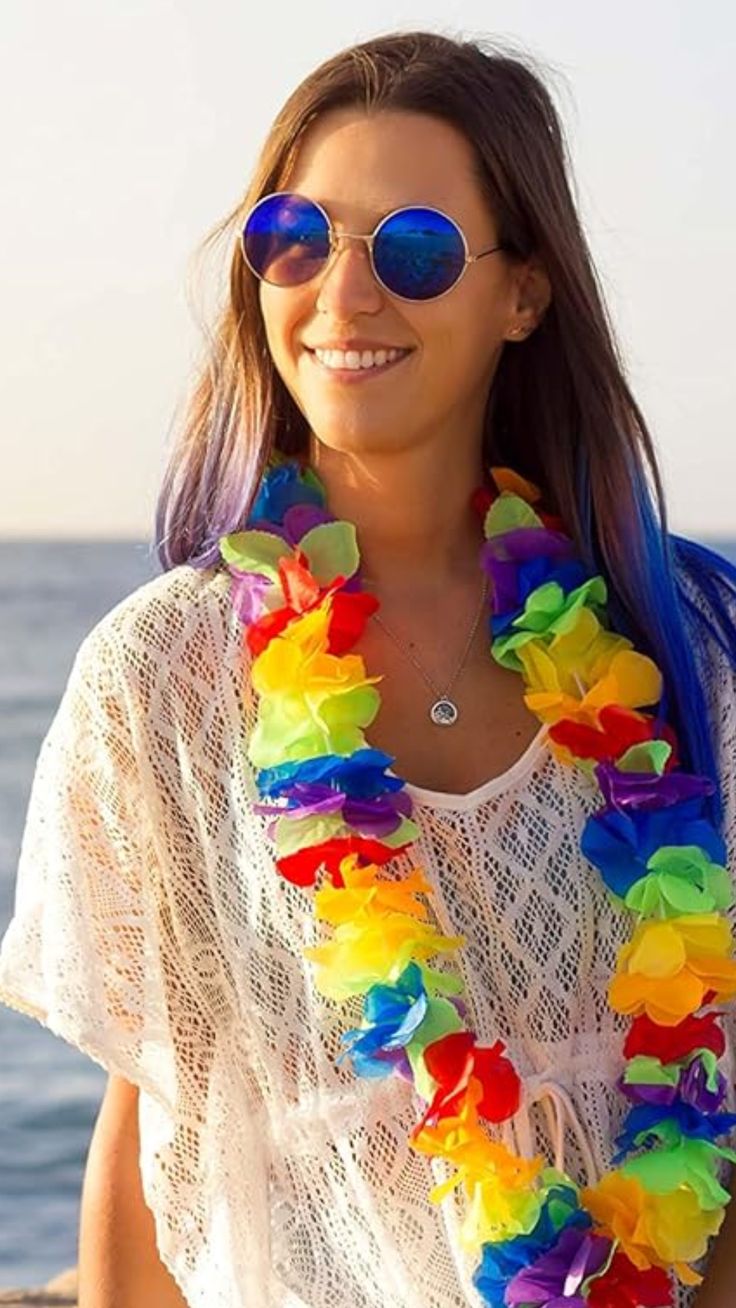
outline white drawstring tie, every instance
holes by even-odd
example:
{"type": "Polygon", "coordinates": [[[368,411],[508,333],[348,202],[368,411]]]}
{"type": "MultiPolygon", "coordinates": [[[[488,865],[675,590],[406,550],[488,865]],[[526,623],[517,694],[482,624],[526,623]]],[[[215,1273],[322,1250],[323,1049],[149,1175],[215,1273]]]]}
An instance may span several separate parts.
{"type": "Polygon", "coordinates": [[[587,1184],[592,1187],[598,1179],[598,1170],[586,1132],[570,1096],[566,1088],[546,1073],[524,1076],[521,1106],[509,1125],[515,1137],[516,1152],[529,1159],[536,1153],[533,1141],[529,1110],[534,1103],[540,1103],[545,1113],[554,1154],[554,1168],[565,1171],[565,1128],[568,1124],[575,1134],[587,1175],[587,1184]]]}

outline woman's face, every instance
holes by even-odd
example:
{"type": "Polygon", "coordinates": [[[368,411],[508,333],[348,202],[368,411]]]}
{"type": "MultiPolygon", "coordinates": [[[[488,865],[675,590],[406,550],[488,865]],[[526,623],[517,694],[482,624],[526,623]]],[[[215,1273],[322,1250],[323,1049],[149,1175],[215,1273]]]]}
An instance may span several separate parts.
{"type": "MultiPolygon", "coordinates": [[[[514,326],[527,324],[528,316],[519,311],[519,268],[501,251],[468,266],[460,282],[440,299],[412,303],[389,294],[374,278],[365,242],[344,239],[324,269],[308,282],[288,289],[260,282],[260,302],[269,348],[277,370],[317,440],[338,451],[379,454],[433,443],[446,450],[449,442],[468,441],[479,448],[487,396],[503,344],[514,326]],[[359,381],[348,380],[319,361],[313,348],[347,346],[353,341],[357,349],[401,349],[409,353],[389,367],[359,371],[359,381]]],[[[463,135],[447,123],[422,113],[385,111],[368,115],[354,108],[329,111],[310,128],[296,158],[294,171],[279,189],[297,192],[322,204],[337,231],[368,234],[390,210],[413,204],[439,207],[463,229],[471,254],[497,245],[497,229],[473,172],[473,150],[463,135]]]]}

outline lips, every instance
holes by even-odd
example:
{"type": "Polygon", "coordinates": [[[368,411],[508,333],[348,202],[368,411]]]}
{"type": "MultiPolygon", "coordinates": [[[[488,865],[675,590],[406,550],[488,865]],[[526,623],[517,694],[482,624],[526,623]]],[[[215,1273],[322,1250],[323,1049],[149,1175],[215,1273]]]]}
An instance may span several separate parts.
{"type": "Polygon", "coordinates": [[[394,344],[358,339],[350,342],[341,344],[335,343],[317,343],[313,346],[303,343],[305,349],[314,352],[318,349],[322,351],[335,350],[346,352],[353,350],[360,352],[370,350],[375,353],[381,350],[410,350],[414,347],[404,347],[394,344]]]}
{"type": "Polygon", "coordinates": [[[348,383],[360,383],[369,379],[379,377],[398,367],[406,361],[415,351],[411,350],[402,353],[399,357],[380,365],[373,365],[366,368],[333,368],[322,362],[317,356],[314,350],[306,348],[306,353],[313,365],[318,368],[323,378],[348,383]]]}

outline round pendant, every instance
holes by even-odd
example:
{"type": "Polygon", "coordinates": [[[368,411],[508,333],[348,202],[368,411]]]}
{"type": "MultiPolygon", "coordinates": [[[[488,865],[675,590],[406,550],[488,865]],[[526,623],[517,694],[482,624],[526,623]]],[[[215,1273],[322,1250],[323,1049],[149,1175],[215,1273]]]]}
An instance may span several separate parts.
{"type": "Polygon", "coordinates": [[[433,722],[438,725],[453,725],[457,720],[459,715],[457,707],[452,701],[446,698],[442,698],[432,705],[429,716],[433,722]]]}

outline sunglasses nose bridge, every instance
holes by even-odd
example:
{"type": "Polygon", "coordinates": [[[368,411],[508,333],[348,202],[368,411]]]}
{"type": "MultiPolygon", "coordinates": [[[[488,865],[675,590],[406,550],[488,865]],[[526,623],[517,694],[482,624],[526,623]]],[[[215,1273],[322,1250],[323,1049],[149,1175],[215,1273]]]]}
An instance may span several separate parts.
{"type": "Polygon", "coordinates": [[[374,281],[378,282],[373,257],[374,234],[353,233],[345,231],[337,231],[330,225],[328,236],[329,240],[329,254],[321,271],[323,278],[334,269],[341,250],[341,244],[342,240],[363,242],[368,252],[368,261],[374,281]]]}
{"type": "Polygon", "coordinates": [[[337,231],[331,226],[329,230],[329,241],[331,254],[339,249],[341,240],[351,240],[362,241],[367,248],[370,258],[372,259],[375,236],[373,233],[369,234],[352,233],[345,231],[337,231]]]}

